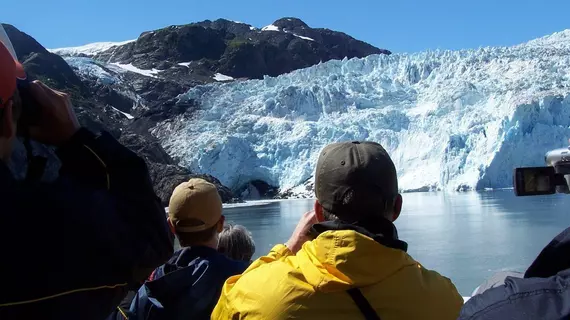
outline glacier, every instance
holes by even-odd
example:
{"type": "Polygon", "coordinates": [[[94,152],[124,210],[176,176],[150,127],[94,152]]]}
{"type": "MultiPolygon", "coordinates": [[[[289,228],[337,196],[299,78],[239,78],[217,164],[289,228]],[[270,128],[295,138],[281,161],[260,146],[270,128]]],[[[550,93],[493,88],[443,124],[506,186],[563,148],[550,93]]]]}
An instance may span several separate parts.
{"type": "MultiPolygon", "coordinates": [[[[127,66],[114,63],[107,63],[99,62],[87,57],[64,57],[64,59],[73,70],[83,79],[93,80],[96,84],[100,84],[113,86],[117,93],[133,101],[132,110],[142,107],[147,108],[144,104],[144,99],[137,94],[132,86],[129,85],[129,81],[124,79],[125,74],[134,73],[148,76],[152,76],[159,71],[154,70],[141,70],[137,68],[127,66]]],[[[112,107],[112,110],[115,110],[130,120],[135,118],[130,114],[112,107]]]]}
{"type": "Polygon", "coordinates": [[[68,64],[77,74],[83,78],[93,79],[102,84],[111,85],[117,83],[121,81],[115,74],[112,69],[113,65],[104,65],[95,61],[90,58],[82,57],[64,57],[64,59],[68,64]]]}
{"type": "Polygon", "coordinates": [[[110,49],[114,47],[120,46],[126,44],[136,41],[136,39],[118,42],[100,42],[92,43],[85,45],[81,46],[60,48],[52,49],[47,50],[51,52],[57,54],[61,56],[94,56],[99,53],[110,49]]]}
{"type": "Polygon", "coordinates": [[[543,165],[545,151],[567,145],[570,134],[570,29],[548,36],[510,47],[492,47],[455,51],[429,51],[410,54],[375,55],[360,59],[331,61],[276,77],[227,83],[216,83],[195,87],[177,98],[182,102],[192,101],[200,107],[190,115],[183,115],[159,123],[152,131],[169,153],[191,170],[214,175],[224,184],[235,189],[253,180],[261,180],[285,190],[294,188],[304,190],[303,184],[310,184],[319,152],[326,144],[337,141],[370,140],[382,143],[396,164],[401,191],[444,190],[466,190],[511,187],[513,167],[543,165]]]}

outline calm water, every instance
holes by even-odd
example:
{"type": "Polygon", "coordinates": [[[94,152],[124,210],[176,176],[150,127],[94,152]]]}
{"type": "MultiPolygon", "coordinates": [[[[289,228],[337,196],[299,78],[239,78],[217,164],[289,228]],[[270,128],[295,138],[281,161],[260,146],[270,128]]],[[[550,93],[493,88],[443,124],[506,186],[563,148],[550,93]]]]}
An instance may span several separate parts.
{"type": "MultiPolygon", "coordinates": [[[[402,214],[396,222],[400,237],[409,244],[409,253],[427,268],[433,269],[452,279],[462,295],[469,295],[484,279],[501,270],[511,270],[524,271],[544,246],[557,234],[570,225],[570,196],[559,195],[551,196],[516,198],[511,191],[499,191],[497,192],[445,194],[441,193],[418,193],[404,194],[404,206],[402,214]]],[[[313,200],[286,200],[265,205],[228,208],[224,209],[227,221],[244,225],[251,231],[256,243],[256,257],[267,253],[272,246],[287,240],[302,214],[312,208],[313,200]]]]}

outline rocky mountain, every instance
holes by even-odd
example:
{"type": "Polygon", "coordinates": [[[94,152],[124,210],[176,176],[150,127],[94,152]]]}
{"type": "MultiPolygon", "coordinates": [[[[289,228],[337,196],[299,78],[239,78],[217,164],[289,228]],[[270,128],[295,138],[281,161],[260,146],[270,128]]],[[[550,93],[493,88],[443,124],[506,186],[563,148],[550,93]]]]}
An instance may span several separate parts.
{"type": "MultiPolygon", "coordinates": [[[[294,18],[282,18],[263,28],[257,28],[247,24],[221,19],[214,21],[205,21],[144,32],[137,39],[118,43],[95,43],[80,47],[47,50],[31,37],[9,25],[4,26],[30,75],[72,95],[81,123],[95,130],[106,129],[147,160],[158,193],[165,202],[174,186],[193,174],[187,169],[177,165],[179,159],[167,154],[159,142],[149,131],[159,122],[184,121],[193,117],[194,111],[202,107],[193,101],[180,101],[177,97],[197,85],[259,79],[268,76],[276,76],[333,59],[363,57],[373,54],[391,54],[386,50],[380,49],[342,33],[326,29],[311,28],[301,20],[294,18]]],[[[242,186],[233,186],[234,191],[265,196],[275,193],[274,187],[254,181],[245,181],[242,186]]],[[[207,177],[219,186],[219,190],[226,202],[235,197],[230,190],[224,187],[213,177],[207,177]]],[[[189,138],[188,144],[195,143],[189,138]]]]}
{"type": "MultiPolygon", "coordinates": [[[[18,59],[22,62],[30,78],[40,80],[57,89],[70,93],[80,123],[94,131],[107,130],[127,146],[146,160],[157,194],[166,205],[171,193],[176,185],[197,175],[182,167],[176,165],[172,159],[164,150],[155,138],[148,134],[138,134],[129,129],[123,115],[118,112],[113,112],[115,102],[120,107],[121,98],[112,99],[117,94],[112,90],[102,87],[89,87],[87,82],[82,81],[61,56],[49,52],[34,39],[11,25],[3,24],[4,29],[10,38],[18,55],[18,59]]],[[[36,152],[47,156],[49,160],[48,165],[44,178],[49,180],[56,177],[59,164],[51,149],[35,144],[36,152]]],[[[13,166],[16,175],[22,178],[26,169],[25,160],[25,151],[21,143],[15,147],[13,166]]],[[[232,192],[215,178],[208,175],[198,175],[215,184],[224,202],[232,202],[236,200],[232,192]]]]}
{"type": "Polygon", "coordinates": [[[66,56],[92,56],[94,60],[123,65],[130,65],[143,70],[155,70],[158,77],[191,85],[197,82],[213,82],[215,74],[219,73],[234,78],[253,78],[260,79],[265,75],[276,76],[333,59],[363,57],[373,54],[391,54],[388,50],[380,49],[342,33],[326,29],[313,29],[297,18],[283,18],[261,29],[242,23],[221,19],[165,28],[142,33],[138,39],[110,47],[103,46],[91,51],[79,50],[72,48],[54,49],[53,52],[66,56]]]}

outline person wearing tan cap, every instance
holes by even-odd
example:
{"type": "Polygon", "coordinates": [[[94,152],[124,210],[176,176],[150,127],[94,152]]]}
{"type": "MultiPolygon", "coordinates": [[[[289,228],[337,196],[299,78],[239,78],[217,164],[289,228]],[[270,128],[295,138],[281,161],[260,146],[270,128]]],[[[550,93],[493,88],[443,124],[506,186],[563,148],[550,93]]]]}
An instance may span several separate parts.
{"type": "Polygon", "coordinates": [[[197,246],[205,246],[217,249],[218,234],[222,232],[225,218],[222,214],[222,201],[214,185],[202,179],[196,178],[180,184],[175,188],[169,202],[168,219],[172,231],[177,237],[182,247],[197,246]]]}
{"type": "Polygon", "coordinates": [[[315,174],[315,198],[314,211],[304,214],[290,239],[284,244],[277,245],[265,256],[258,259],[241,275],[227,279],[218,303],[212,314],[212,319],[324,319],[328,320],[361,319],[379,319],[398,320],[417,319],[454,320],[458,317],[463,301],[452,282],[436,272],[425,268],[407,253],[407,243],[399,239],[394,222],[400,215],[403,201],[398,189],[396,169],[391,159],[382,146],[375,142],[354,142],[332,143],[323,149],[318,159],[315,174]]]}
{"type": "Polygon", "coordinates": [[[242,273],[247,267],[247,262],[233,260],[218,252],[218,235],[222,232],[225,218],[222,214],[222,202],[215,185],[202,179],[194,178],[176,187],[170,199],[168,217],[168,222],[173,232],[179,240],[182,249],[177,251],[168,262],[154,271],[147,282],[141,287],[132,301],[128,310],[122,310],[115,318],[137,319],[142,315],[147,319],[209,319],[212,311],[219,297],[222,286],[225,280],[234,275],[242,273]]]}

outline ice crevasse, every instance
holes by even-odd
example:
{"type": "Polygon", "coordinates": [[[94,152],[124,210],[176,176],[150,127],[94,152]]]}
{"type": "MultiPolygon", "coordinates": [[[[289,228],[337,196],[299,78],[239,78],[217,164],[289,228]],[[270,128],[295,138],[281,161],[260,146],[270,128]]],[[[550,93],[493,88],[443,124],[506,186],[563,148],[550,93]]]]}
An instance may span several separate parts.
{"type": "Polygon", "coordinates": [[[228,186],[236,188],[252,180],[261,180],[285,190],[301,185],[312,177],[319,152],[326,144],[337,141],[370,140],[383,144],[396,164],[401,190],[458,190],[511,187],[512,171],[515,166],[543,165],[545,151],[565,146],[570,138],[570,29],[512,47],[497,47],[455,51],[432,51],[409,54],[375,55],[360,59],[331,61],[276,77],[194,87],[179,97],[180,103],[191,102],[199,107],[191,112],[158,124],[152,131],[162,142],[168,152],[193,171],[212,174],[228,186]]]}

